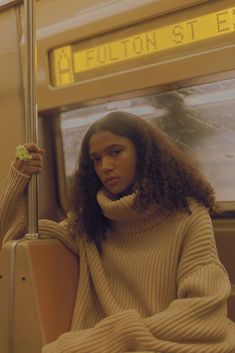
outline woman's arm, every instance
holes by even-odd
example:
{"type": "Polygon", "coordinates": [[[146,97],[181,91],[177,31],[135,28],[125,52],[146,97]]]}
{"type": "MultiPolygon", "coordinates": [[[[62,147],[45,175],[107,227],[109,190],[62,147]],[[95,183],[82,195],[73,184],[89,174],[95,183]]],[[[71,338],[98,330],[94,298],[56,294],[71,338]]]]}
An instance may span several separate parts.
{"type": "MultiPolygon", "coordinates": [[[[32,158],[26,160],[22,160],[18,158],[13,162],[0,197],[0,249],[4,242],[14,239],[18,239],[25,235],[26,229],[25,225],[26,223],[26,188],[32,174],[35,173],[41,173],[43,166],[42,156],[45,150],[39,148],[34,144],[24,144],[32,158]]],[[[39,220],[39,233],[41,238],[57,238],[60,240],[74,252],[78,253],[76,242],[70,237],[68,235],[66,224],[66,220],[60,223],[55,222],[48,220],[39,220]]]]}
{"type": "Polygon", "coordinates": [[[28,159],[25,160],[19,155],[12,164],[11,168],[1,194],[0,199],[0,246],[2,246],[3,242],[13,239],[18,239],[25,233],[26,195],[26,187],[33,173],[40,173],[42,170],[42,155],[44,150],[39,148],[34,144],[24,144],[28,159]]]}
{"type": "Polygon", "coordinates": [[[25,231],[25,221],[26,203],[25,190],[28,183],[30,177],[22,174],[12,165],[3,188],[0,198],[0,243],[4,242],[8,240],[13,239],[20,238],[25,231]]]}
{"type": "Polygon", "coordinates": [[[85,353],[89,352],[96,353],[123,353],[129,351],[135,352],[148,351],[167,353],[222,353],[220,352],[233,353],[235,350],[235,327],[230,326],[226,316],[226,300],[230,292],[230,286],[227,277],[222,269],[215,265],[209,265],[199,269],[183,280],[179,289],[179,299],[174,300],[168,308],[163,312],[144,319],[134,310],[125,311],[108,317],[99,322],[94,328],[73,332],[65,333],[56,341],[50,344],[46,345],[42,351],[44,353],[85,353]]]}

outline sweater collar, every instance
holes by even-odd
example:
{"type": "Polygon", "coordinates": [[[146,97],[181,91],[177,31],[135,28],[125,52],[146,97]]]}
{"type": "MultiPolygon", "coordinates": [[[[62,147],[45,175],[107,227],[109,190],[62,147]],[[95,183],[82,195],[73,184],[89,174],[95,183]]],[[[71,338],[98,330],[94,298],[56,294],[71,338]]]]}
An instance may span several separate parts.
{"type": "Polygon", "coordinates": [[[131,194],[117,199],[103,188],[98,191],[97,196],[97,201],[102,210],[104,216],[109,219],[109,223],[111,228],[122,233],[134,233],[146,230],[153,227],[162,221],[161,220],[167,216],[167,213],[163,211],[156,205],[150,206],[147,210],[141,211],[133,207],[135,194],[131,194]]]}

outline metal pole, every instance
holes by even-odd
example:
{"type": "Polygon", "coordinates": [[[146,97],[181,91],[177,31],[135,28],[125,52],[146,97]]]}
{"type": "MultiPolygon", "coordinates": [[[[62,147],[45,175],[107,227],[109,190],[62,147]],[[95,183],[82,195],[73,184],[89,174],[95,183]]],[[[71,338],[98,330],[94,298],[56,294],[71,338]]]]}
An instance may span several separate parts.
{"type": "MultiPolygon", "coordinates": [[[[37,144],[38,136],[37,137],[38,127],[37,107],[36,98],[36,57],[37,53],[36,38],[35,13],[35,0],[24,0],[25,18],[25,61],[26,65],[25,90],[25,118],[26,140],[28,142],[33,142],[37,144]]],[[[32,175],[32,176],[28,186],[27,203],[27,232],[25,236],[26,239],[38,239],[39,236],[38,231],[38,215],[37,174],[32,175]]]]}

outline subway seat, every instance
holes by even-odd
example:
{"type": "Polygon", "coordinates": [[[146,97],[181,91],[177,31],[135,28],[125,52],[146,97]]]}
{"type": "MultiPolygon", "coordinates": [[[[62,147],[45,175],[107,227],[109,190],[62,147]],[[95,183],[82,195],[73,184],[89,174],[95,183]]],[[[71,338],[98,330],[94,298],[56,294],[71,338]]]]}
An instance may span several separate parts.
{"type": "Polygon", "coordinates": [[[41,353],[41,349],[43,345],[54,340],[64,332],[69,331],[71,323],[77,288],[79,277],[79,259],[61,243],[55,239],[45,239],[41,240],[30,240],[10,241],[4,245],[1,256],[0,269],[1,278],[0,283],[0,353],[24,353],[28,352],[37,353],[41,353]]]}

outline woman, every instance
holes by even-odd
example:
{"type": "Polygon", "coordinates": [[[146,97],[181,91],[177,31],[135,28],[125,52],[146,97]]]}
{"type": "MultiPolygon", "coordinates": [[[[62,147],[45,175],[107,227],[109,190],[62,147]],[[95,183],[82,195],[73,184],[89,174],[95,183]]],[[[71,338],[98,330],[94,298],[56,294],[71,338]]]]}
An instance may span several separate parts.
{"type": "MultiPolygon", "coordinates": [[[[83,140],[80,156],[75,174],[69,218],[60,224],[42,219],[39,224],[40,234],[57,236],[80,256],[80,277],[76,302],[71,330],[43,348],[42,353],[115,353],[140,352],[175,353],[235,353],[235,326],[226,316],[226,302],[231,290],[227,273],[218,258],[209,212],[215,212],[214,191],[190,161],[171,143],[167,137],[140,118],[123,112],[115,112],[94,123],[88,130],[83,140]]],[[[6,234],[3,241],[24,233],[24,189],[31,174],[42,170],[41,151],[37,146],[29,144],[27,148],[32,156],[31,160],[16,160],[5,187],[1,203],[1,234],[6,234]]]]}

